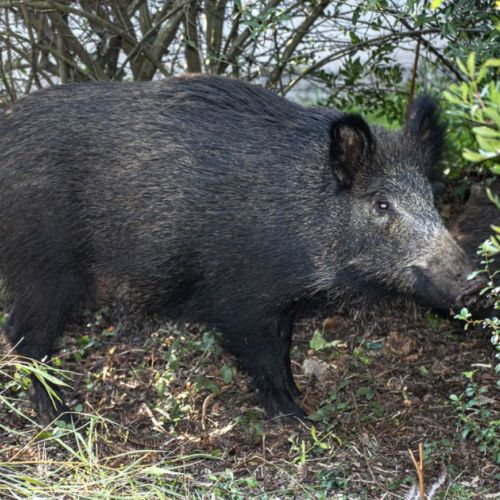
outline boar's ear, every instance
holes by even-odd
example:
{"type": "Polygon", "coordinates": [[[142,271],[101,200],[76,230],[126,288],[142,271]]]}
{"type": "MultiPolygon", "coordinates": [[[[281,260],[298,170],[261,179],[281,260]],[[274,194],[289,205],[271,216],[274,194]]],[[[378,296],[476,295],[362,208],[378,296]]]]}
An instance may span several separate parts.
{"type": "Polygon", "coordinates": [[[333,172],[341,187],[346,188],[350,187],[360,167],[370,158],[373,153],[374,147],[374,141],[368,124],[357,114],[346,114],[337,119],[332,123],[330,131],[330,158],[333,172]]]}
{"type": "Polygon", "coordinates": [[[424,95],[417,98],[413,103],[410,115],[405,127],[405,134],[413,139],[423,150],[428,159],[429,163],[427,166],[426,174],[432,177],[441,155],[444,141],[445,127],[440,121],[437,102],[429,96],[424,95]]]}

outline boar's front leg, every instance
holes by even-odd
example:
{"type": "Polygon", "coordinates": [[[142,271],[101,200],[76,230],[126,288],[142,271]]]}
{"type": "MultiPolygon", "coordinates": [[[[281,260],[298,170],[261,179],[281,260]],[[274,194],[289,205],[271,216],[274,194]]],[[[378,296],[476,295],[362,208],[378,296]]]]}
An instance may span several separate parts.
{"type": "MultiPolygon", "coordinates": [[[[5,326],[5,332],[14,347],[17,354],[29,359],[39,360],[50,357],[53,339],[47,335],[60,329],[54,324],[48,316],[45,322],[38,316],[30,316],[28,306],[17,300],[11,311],[5,326]]],[[[45,382],[52,390],[55,395],[52,400],[44,386],[37,377],[33,375],[31,389],[28,394],[33,407],[37,413],[41,422],[46,425],[61,414],[69,411],[63,402],[57,388],[48,381],[45,382]]],[[[57,331],[54,337],[61,332],[57,331]]]]}
{"type": "Polygon", "coordinates": [[[242,366],[251,376],[259,394],[263,406],[270,417],[287,416],[302,418],[306,416],[305,412],[295,401],[294,397],[299,392],[295,385],[291,372],[289,351],[291,339],[291,326],[293,322],[289,319],[276,318],[270,324],[241,328],[237,332],[233,330],[230,334],[225,333],[225,343],[229,351],[235,355],[242,366]]]}
{"type": "Polygon", "coordinates": [[[281,315],[278,324],[279,334],[282,344],[282,354],[284,358],[284,366],[287,388],[295,399],[299,398],[301,396],[301,392],[295,383],[291,367],[291,359],[290,355],[294,322],[294,312],[286,312],[281,315]]]}
{"type": "MultiPolygon", "coordinates": [[[[5,326],[5,331],[16,353],[21,356],[39,361],[45,358],[50,358],[55,340],[62,334],[66,325],[72,318],[85,293],[87,285],[86,280],[77,274],[69,272],[65,274],[53,272],[52,279],[48,270],[40,266],[36,269],[40,276],[32,276],[23,283],[24,274],[19,273],[17,287],[13,287],[12,297],[13,303],[8,320],[5,326]]],[[[64,413],[62,418],[67,421],[71,420],[67,406],[63,403],[57,387],[46,380],[45,384],[56,395],[51,397],[45,387],[37,377],[33,374],[31,390],[29,394],[33,406],[43,424],[47,424],[64,413]]]]}

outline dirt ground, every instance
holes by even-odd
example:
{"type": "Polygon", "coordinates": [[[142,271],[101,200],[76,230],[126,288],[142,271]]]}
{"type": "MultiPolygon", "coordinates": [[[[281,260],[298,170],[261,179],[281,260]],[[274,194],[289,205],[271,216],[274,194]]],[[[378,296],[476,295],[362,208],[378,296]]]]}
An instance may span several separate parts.
{"type": "MultiPolygon", "coordinates": [[[[418,477],[409,450],[418,458],[419,442],[424,448],[424,479],[428,491],[434,484],[441,498],[499,498],[500,470],[490,455],[481,452],[472,438],[463,439],[459,407],[450,400],[450,394],[462,395],[470,381],[461,373],[476,369],[473,382],[488,389],[482,395],[498,413],[500,406],[499,393],[495,392],[494,353],[488,334],[480,330],[465,331],[458,321],[439,318],[413,305],[392,302],[369,311],[318,311],[314,318],[301,320],[296,327],[292,357],[295,377],[303,393],[302,404],[313,417],[305,422],[268,421],[260,409],[245,375],[234,368],[234,360],[218,348],[216,335],[192,325],[168,325],[147,334],[137,334],[133,328],[111,324],[105,314],[89,316],[86,326],[72,329],[65,338],[59,356],[63,368],[74,372],[71,390],[65,391],[68,404],[85,412],[104,415],[122,426],[109,429],[99,444],[99,452],[113,467],[133,458],[136,450],[153,449],[145,460],[154,463],[159,456],[187,457],[183,466],[199,489],[203,485],[217,497],[330,498],[404,498],[418,477]]],[[[2,435],[0,461],[6,462],[23,447],[17,435],[2,435]]],[[[25,428],[27,423],[6,407],[1,407],[0,421],[15,429],[25,428]]],[[[31,412],[26,402],[20,402],[21,409],[31,412]]],[[[35,446],[29,453],[40,453],[35,446]]]]}

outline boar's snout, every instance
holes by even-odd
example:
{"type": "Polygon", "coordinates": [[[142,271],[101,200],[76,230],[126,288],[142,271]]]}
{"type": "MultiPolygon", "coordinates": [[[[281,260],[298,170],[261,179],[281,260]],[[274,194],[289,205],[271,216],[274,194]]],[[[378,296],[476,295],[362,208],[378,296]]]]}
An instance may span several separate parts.
{"type": "Polygon", "coordinates": [[[472,279],[468,279],[474,269],[470,260],[447,231],[443,231],[434,245],[430,245],[426,258],[413,266],[414,286],[414,297],[419,302],[443,313],[449,313],[451,309],[456,310],[463,307],[474,309],[480,308],[479,293],[486,285],[487,281],[484,277],[478,276],[472,279]]]}
{"type": "Polygon", "coordinates": [[[471,280],[467,279],[472,270],[467,266],[461,274],[448,274],[445,269],[431,270],[427,269],[415,268],[413,270],[415,278],[415,291],[414,295],[418,302],[443,313],[449,313],[451,309],[458,309],[464,307],[475,309],[479,303],[479,292],[486,286],[487,282],[483,277],[477,277],[471,280]]]}

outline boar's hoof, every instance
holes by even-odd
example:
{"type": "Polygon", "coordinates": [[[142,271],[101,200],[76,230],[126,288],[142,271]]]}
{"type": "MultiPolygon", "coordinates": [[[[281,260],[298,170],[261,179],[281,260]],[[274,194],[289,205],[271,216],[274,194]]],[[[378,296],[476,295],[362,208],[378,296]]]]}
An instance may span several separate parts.
{"type": "Polygon", "coordinates": [[[59,400],[55,395],[51,398],[41,383],[34,378],[32,382],[32,387],[28,394],[32,405],[39,417],[40,421],[43,425],[48,425],[56,420],[61,420],[67,423],[72,423],[73,419],[72,415],[68,407],[62,402],[62,398],[57,390],[53,389],[59,400]]]}
{"type": "Polygon", "coordinates": [[[267,415],[273,419],[279,418],[280,419],[303,419],[307,417],[306,413],[293,399],[288,393],[277,395],[267,398],[263,402],[267,415]]]}

